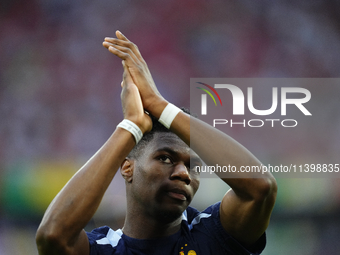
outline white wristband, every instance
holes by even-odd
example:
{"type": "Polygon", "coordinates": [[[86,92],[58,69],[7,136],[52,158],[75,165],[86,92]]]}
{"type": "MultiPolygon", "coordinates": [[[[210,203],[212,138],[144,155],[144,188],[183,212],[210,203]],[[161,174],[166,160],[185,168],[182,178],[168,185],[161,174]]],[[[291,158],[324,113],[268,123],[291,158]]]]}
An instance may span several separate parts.
{"type": "Polygon", "coordinates": [[[134,136],[137,145],[141,138],[142,140],[143,135],[142,131],[140,129],[136,124],[131,121],[127,119],[125,119],[116,126],[124,129],[128,131],[134,136]]]}
{"type": "Polygon", "coordinates": [[[171,125],[171,124],[178,113],[183,111],[174,105],[170,103],[165,107],[165,108],[162,113],[158,121],[165,126],[165,127],[169,129],[171,125]]]}

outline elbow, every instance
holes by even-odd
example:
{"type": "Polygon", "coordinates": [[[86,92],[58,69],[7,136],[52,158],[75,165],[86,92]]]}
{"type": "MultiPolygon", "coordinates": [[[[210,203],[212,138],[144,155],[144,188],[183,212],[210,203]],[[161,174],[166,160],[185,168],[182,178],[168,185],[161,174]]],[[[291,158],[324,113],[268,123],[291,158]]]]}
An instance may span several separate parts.
{"type": "Polygon", "coordinates": [[[273,205],[274,205],[276,198],[278,188],[277,183],[274,177],[272,175],[265,178],[260,178],[258,181],[257,187],[256,190],[257,190],[255,196],[254,195],[255,200],[262,203],[265,201],[273,205]]]}
{"type": "Polygon", "coordinates": [[[42,225],[40,225],[37,231],[36,236],[36,244],[40,255],[47,254],[66,254],[66,246],[62,239],[61,235],[57,234],[57,231],[53,231],[53,229],[42,225]]]}

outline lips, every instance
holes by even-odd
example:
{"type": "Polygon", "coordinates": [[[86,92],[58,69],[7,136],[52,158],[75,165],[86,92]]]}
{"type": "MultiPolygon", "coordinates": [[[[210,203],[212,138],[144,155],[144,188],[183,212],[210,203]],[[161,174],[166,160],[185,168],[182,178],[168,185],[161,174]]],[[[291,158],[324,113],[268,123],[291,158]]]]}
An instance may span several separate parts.
{"type": "Polygon", "coordinates": [[[179,200],[184,201],[188,200],[189,196],[188,196],[187,192],[181,189],[175,188],[177,189],[172,189],[168,191],[167,192],[168,195],[173,198],[179,200]]]}

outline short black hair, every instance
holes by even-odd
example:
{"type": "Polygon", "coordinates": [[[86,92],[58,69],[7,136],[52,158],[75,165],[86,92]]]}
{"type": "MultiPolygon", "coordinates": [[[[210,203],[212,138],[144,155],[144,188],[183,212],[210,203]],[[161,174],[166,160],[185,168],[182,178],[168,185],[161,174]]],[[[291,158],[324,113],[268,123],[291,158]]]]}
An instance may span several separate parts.
{"type": "MultiPolygon", "coordinates": [[[[139,158],[141,154],[141,153],[146,147],[150,141],[152,141],[156,133],[174,133],[168,129],[159,122],[157,118],[156,118],[150,114],[149,115],[152,121],[152,130],[144,135],[137,145],[135,146],[129,154],[128,157],[135,159],[139,158]]],[[[181,110],[186,113],[190,115],[190,111],[182,106],[181,110]]]]}

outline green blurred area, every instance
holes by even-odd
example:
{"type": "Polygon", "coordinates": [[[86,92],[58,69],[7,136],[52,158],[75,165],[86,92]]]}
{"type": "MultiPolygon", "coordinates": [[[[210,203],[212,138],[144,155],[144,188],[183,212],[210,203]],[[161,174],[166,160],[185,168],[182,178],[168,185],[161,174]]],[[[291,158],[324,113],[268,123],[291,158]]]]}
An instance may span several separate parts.
{"type": "Polygon", "coordinates": [[[78,166],[74,163],[66,162],[29,162],[23,163],[17,163],[5,169],[4,173],[2,175],[2,180],[0,192],[1,196],[1,201],[3,212],[6,217],[14,219],[23,217],[27,220],[40,218],[45,211],[52,200],[75,172],[78,166]]]}
{"type": "MultiPolygon", "coordinates": [[[[24,163],[17,163],[5,169],[1,179],[1,205],[3,213],[6,217],[14,219],[24,217],[27,221],[40,218],[52,200],[77,170],[80,166],[75,162],[49,162],[24,163]]],[[[276,204],[274,210],[274,215],[303,215],[311,217],[317,215],[321,216],[336,212],[339,207],[339,198],[336,192],[338,185],[338,179],[292,179],[278,178],[277,181],[279,188],[276,204]]],[[[217,199],[221,198],[226,190],[219,192],[217,188],[210,190],[211,195],[217,199]]],[[[207,202],[208,196],[202,202],[202,209],[207,202]]],[[[205,194],[206,194],[205,188],[201,188],[205,194]]],[[[218,182],[217,177],[212,180],[218,182]]],[[[210,202],[215,202],[212,198],[210,202]]]]}

